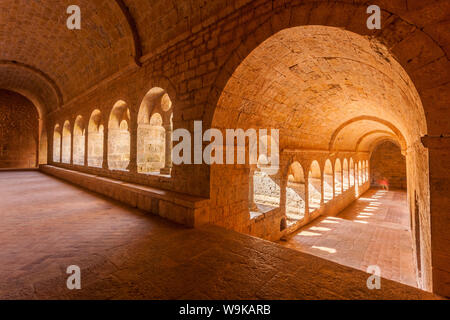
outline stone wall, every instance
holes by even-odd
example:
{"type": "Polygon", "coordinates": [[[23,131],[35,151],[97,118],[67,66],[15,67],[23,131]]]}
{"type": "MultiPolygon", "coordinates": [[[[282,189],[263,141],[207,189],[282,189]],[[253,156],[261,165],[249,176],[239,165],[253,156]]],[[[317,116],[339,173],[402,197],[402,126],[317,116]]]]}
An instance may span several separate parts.
{"type": "Polygon", "coordinates": [[[32,168],[37,166],[38,140],[39,125],[38,118],[38,114],[34,105],[29,100],[18,94],[4,90],[0,90],[0,169],[9,168],[32,168]]]}
{"type": "Polygon", "coordinates": [[[381,187],[383,179],[387,181],[389,188],[398,189],[407,189],[406,172],[406,159],[401,153],[400,147],[392,142],[386,141],[376,147],[372,153],[370,161],[371,172],[370,179],[371,186],[376,187],[381,187]]]}

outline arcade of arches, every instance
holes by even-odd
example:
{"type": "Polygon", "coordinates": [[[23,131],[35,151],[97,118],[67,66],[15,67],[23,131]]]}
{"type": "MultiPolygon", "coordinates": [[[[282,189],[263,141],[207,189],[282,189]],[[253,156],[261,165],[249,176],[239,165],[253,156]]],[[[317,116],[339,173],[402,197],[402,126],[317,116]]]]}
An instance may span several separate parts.
{"type": "MultiPolygon", "coordinates": [[[[364,1],[273,1],[269,0],[203,1],[184,0],[162,5],[163,1],[79,1],[82,11],[88,10],[81,30],[71,31],[55,24],[66,16],[64,4],[47,7],[8,0],[1,3],[0,46],[8,49],[0,52],[0,180],[11,181],[4,169],[34,168],[136,208],[198,230],[214,225],[218,234],[226,238],[237,232],[271,241],[284,252],[285,246],[312,254],[306,235],[319,237],[313,246],[335,253],[342,236],[379,248],[368,232],[377,209],[387,215],[382,227],[389,227],[394,239],[401,228],[408,257],[409,282],[393,276],[389,278],[450,298],[449,171],[450,35],[449,31],[450,5],[449,1],[373,1],[382,8],[382,30],[367,30],[364,1]],[[278,172],[269,171],[266,165],[172,164],[173,131],[182,128],[194,136],[194,120],[203,120],[203,128],[232,129],[279,129],[279,166],[278,172]],[[326,220],[346,226],[350,232],[335,233],[322,225],[326,220]],[[352,216],[366,200],[371,201],[366,212],[367,222],[352,216]],[[47,14],[54,18],[55,27],[50,22],[43,25],[38,17],[47,14]],[[42,35],[31,39],[33,29],[42,35]],[[350,221],[357,222],[359,226],[349,226],[350,221]],[[328,248],[318,243],[327,240],[328,248]],[[95,24],[103,26],[101,34],[95,24]]],[[[347,256],[336,259],[320,256],[357,269],[350,249],[347,256]]],[[[391,254],[387,259],[395,260],[405,253],[387,249],[391,254]]],[[[15,202],[0,200],[0,209],[12,208],[15,202]]],[[[36,179],[17,172],[17,179],[36,179]]],[[[183,247],[198,245],[189,238],[183,247]]]]}

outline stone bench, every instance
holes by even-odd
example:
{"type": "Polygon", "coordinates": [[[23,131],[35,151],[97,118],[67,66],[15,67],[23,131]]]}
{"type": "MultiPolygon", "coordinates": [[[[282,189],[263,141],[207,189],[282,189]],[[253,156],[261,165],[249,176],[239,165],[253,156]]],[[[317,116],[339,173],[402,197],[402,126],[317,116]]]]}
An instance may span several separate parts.
{"type": "Polygon", "coordinates": [[[72,183],[94,192],[104,195],[128,205],[158,215],[162,217],[189,227],[195,227],[209,223],[209,200],[205,198],[197,197],[171,191],[164,190],[142,185],[130,183],[118,180],[48,165],[40,165],[40,171],[72,183]]]}

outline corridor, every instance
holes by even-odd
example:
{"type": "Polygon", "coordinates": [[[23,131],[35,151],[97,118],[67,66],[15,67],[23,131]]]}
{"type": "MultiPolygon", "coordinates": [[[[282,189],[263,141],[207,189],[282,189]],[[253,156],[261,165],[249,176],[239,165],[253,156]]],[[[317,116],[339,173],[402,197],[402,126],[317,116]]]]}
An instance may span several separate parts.
{"type": "Polygon", "coordinates": [[[136,209],[121,205],[115,202],[38,172],[0,172],[0,244],[0,299],[280,299],[435,299],[432,294],[384,279],[381,290],[368,290],[366,286],[367,274],[314,256],[286,248],[270,242],[213,226],[196,229],[189,229],[136,209]],[[66,286],[67,275],[66,268],[71,265],[78,265],[81,269],[81,290],[68,290],[66,286]]]}
{"type": "Polygon", "coordinates": [[[382,277],[411,286],[417,287],[410,223],[406,200],[406,191],[389,191],[370,189],[360,198],[335,217],[322,217],[307,225],[286,240],[279,243],[287,247],[307,253],[347,266],[364,271],[370,266],[376,265],[380,268],[382,277]]]}

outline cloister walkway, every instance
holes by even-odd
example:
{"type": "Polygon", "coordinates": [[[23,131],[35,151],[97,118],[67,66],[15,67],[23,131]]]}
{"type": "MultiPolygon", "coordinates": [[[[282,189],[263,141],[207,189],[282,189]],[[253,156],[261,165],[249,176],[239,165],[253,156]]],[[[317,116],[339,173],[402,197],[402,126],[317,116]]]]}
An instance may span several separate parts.
{"type": "Polygon", "coordinates": [[[127,207],[38,172],[0,172],[0,299],[382,299],[434,299],[432,294],[385,279],[380,290],[368,290],[366,284],[367,277],[366,273],[263,240],[212,226],[195,229],[188,229],[147,213],[127,207]],[[78,265],[81,269],[81,290],[68,290],[66,286],[67,275],[66,270],[69,265],[78,265]]]}
{"type": "Polygon", "coordinates": [[[410,229],[410,220],[406,200],[406,191],[388,191],[371,189],[360,198],[335,217],[323,217],[305,226],[294,235],[290,236],[286,242],[280,241],[285,246],[329,260],[353,268],[366,271],[368,266],[375,265],[379,266],[381,270],[381,276],[411,286],[417,286],[415,271],[412,237],[410,229]]]}

